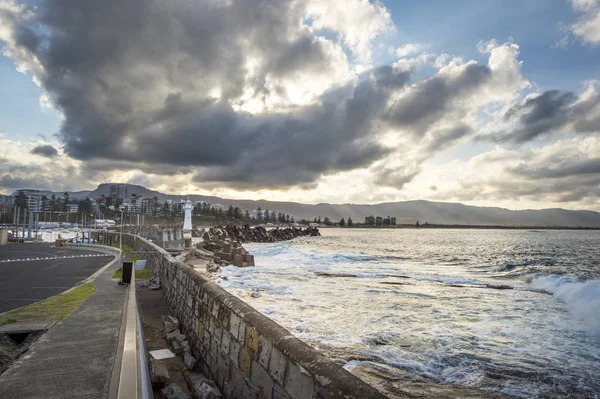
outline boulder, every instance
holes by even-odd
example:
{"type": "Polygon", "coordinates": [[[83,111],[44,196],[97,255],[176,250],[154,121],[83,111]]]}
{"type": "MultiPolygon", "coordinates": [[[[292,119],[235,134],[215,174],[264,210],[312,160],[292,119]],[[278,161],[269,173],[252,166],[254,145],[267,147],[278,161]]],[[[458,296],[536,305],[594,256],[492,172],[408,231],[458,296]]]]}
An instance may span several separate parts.
{"type": "Polygon", "coordinates": [[[182,355],[183,353],[183,349],[181,343],[177,340],[173,340],[172,343],[171,342],[174,352],[178,355],[182,355]]]}
{"type": "Polygon", "coordinates": [[[181,342],[186,339],[186,336],[181,333],[179,329],[176,329],[171,332],[166,333],[166,338],[169,343],[172,344],[172,342],[176,339],[180,342],[181,342]]]}
{"type": "Polygon", "coordinates": [[[243,256],[238,254],[239,255],[235,255],[234,262],[233,261],[234,266],[242,267],[244,262],[243,260],[243,256]]]}
{"type": "Polygon", "coordinates": [[[176,330],[179,330],[179,323],[178,319],[174,317],[169,315],[170,316],[162,316],[162,319],[165,327],[165,331],[166,333],[170,333],[176,330]]]}
{"type": "Polygon", "coordinates": [[[150,378],[153,386],[160,387],[164,386],[170,383],[171,380],[167,369],[164,364],[162,364],[159,360],[151,358],[150,361],[150,378]]]}
{"type": "Polygon", "coordinates": [[[187,383],[192,395],[196,399],[218,399],[222,397],[215,384],[211,381],[206,378],[201,374],[193,372],[187,370],[183,370],[183,375],[187,383]]]}
{"type": "Polygon", "coordinates": [[[162,389],[161,393],[165,396],[166,399],[191,399],[190,396],[185,393],[181,387],[174,383],[173,383],[168,386],[163,389],[162,389]]]}
{"type": "Polygon", "coordinates": [[[180,343],[182,347],[183,352],[186,353],[190,354],[191,353],[191,349],[188,341],[186,340],[182,342],[180,342],[180,343]]]}
{"type": "Polygon", "coordinates": [[[184,352],[184,363],[187,369],[189,370],[193,370],[196,363],[196,359],[189,353],[188,352],[184,352]]]}

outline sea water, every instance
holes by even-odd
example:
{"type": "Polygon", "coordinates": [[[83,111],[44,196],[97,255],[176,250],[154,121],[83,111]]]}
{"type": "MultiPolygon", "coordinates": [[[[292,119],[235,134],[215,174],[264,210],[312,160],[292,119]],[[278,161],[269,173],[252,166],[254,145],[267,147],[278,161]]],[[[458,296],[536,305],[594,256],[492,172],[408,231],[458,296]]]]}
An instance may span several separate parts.
{"type": "Polygon", "coordinates": [[[322,229],[322,237],[301,238],[289,242],[269,244],[247,244],[246,248],[255,255],[256,267],[245,268],[227,267],[222,270],[220,285],[241,298],[326,355],[344,362],[346,370],[367,370],[357,374],[391,396],[403,381],[428,382],[475,389],[482,393],[496,392],[518,397],[557,397],[600,398],[600,231],[537,230],[395,229],[322,229]]]}

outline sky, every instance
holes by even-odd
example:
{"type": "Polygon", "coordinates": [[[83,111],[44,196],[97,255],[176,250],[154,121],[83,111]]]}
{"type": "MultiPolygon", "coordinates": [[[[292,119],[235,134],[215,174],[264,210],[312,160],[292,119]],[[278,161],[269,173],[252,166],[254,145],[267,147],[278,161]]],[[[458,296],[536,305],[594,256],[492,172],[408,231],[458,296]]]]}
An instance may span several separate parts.
{"type": "Polygon", "coordinates": [[[126,182],[173,194],[195,193],[231,198],[280,200],[308,203],[372,203],[420,199],[516,209],[562,208],[600,210],[600,0],[460,0],[456,1],[296,0],[96,0],[69,2],[62,0],[0,1],[0,193],[9,194],[16,189],[89,190],[104,182],[126,182]]]}

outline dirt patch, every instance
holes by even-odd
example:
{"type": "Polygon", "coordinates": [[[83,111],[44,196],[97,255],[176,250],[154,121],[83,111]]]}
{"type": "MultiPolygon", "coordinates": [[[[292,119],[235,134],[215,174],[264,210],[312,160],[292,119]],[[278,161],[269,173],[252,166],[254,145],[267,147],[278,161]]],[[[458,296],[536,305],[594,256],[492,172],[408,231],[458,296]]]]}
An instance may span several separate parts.
{"type": "MultiPolygon", "coordinates": [[[[162,317],[170,314],[169,310],[166,304],[162,290],[152,290],[142,286],[145,280],[136,281],[136,294],[146,342],[146,348],[148,352],[154,350],[171,348],[166,339],[162,317]]],[[[167,369],[172,383],[176,383],[187,393],[189,393],[186,382],[182,373],[185,367],[181,358],[177,356],[173,358],[160,360],[160,363],[164,365],[167,369]]],[[[162,398],[164,397],[160,391],[162,387],[154,387],[154,398],[162,398]]],[[[151,355],[147,352],[147,358],[150,359],[151,355]]]]}
{"type": "Polygon", "coordinates": [[[25,353],[43,332],[34,332],[36,333],[24,334],[24,336],[12,337],[6,334],[0,333],[0,375],[9,368],[12,363],[18,359],[21,354],[25,353]]]}

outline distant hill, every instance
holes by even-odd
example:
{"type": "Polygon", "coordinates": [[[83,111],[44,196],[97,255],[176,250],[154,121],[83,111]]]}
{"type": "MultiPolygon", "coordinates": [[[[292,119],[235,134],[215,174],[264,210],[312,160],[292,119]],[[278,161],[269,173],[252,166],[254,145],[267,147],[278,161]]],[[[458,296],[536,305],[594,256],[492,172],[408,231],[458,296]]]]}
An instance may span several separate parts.
{"type": "MultiPolygon", "coordinates": [[[[458,203],[446,203],[421,200],[372,204],[319,204],[313,205],[290,202],[238,200],[192,194],[166,194],[137,185],[127,184],[128,195],[136,194],[145,197],[156,197],[162,202],[169,199],[175,201],[188,198],[193,201],[206,201],[212,204],[233,205],[245,210],[260,208],[292,215],[298,220],[329,217],[333,221],[351,218],[357,222],[362,222],[366,216],[395,216],[399,224],[407,223],[412,224],[418,222],[423,223],[476,225],[518,226],[600,227],[600,213],[593,211],[574,211],[557,208],[538,210],[510,210],[503,208],[470,206],[458,203]]],[[[102,183],[95,190],[69,193],[72,198],[98,198],[102,195],[110,196],[110,183],[102,183]]]]}

